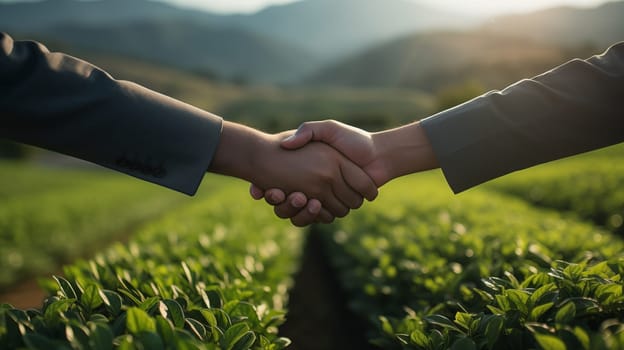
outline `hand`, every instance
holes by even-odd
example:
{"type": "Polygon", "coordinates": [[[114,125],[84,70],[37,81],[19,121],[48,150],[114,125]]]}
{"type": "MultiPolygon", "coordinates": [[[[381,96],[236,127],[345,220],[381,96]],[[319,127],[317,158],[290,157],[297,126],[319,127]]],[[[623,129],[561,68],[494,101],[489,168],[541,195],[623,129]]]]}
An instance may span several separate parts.
{"type": "Polygon", "coordinates": [[[380,187],[391,179],[387,167],[384,163],[384,159],[379,156],[379,145],[376,144],[374,134],[358,128],[333,120],[325,120],[327,121],[307,122],[302,124],[295,133],[283,140],[281,144],[283,148],[292,150],[301,148],[311,142],[316,141],[325,143],[337,150],[363,169],[373,180],[378,187],[380,187]]]}
{"type": "MultiPolygon", "coordinates": [[[[419,122],[394,129],[377,133],[372,133],[332,120],[316,122],[310,122],[302,124],[295,134],[282,141],[282,147],[289,149],[297,149],[312,141],[320,141],[330,145],[338,150],[365,170],[379,187],[396,177],[415,172],[439,167],[430,144],[419,122]]],[[[267,192],[276,198],[268,203],[275,205],[275,212],[282,217],[292,217],[298,215],[301,210],[290,201],[284,201],[284,196],[279,189],[271,189],[267,192]]],[[[252,191],[254,198],[261,196],[261,190],[252,185],[252,191]]],[[[302,197],[298,199],[299,203],[303,201],[302,197]]],[[[298,197],[305,196],[298,193],[298,197]]]]}
{"type": "MultiPolygon", "coordinates": [[[[334,216],[341,217],[347,215],[349,210],[360,207],[363,201],[363,196],[370,199],[377,195],[377,188],[365,172],[334,149],[324,143],[311,143],[307,147],[294,151],[283,150],[280,146],[281,140],[289,134],[269,135],[235,124],[225,122],[218,148],[211,166],[211,171],[245,179],[256,184],[261,188],[279,188],[288,193],[301,190],[310,198],[316,198],[334,216]]],[[[312,208],[312,214],[323,211],[312,208]]]]}
{"type": "Polygon", "coordinates": [[[270,189],[265,191],[252,184],[250,188],[250,195],[257,200],[264,198],[267,203],[275,207],[275,214],[281,218],[290,218],[291,222],[296,226],[306,226],[315,222],[324,223],[328,224],[334,221],[335,216],[325,209],[317,199],[312,199],[308,200],[305,194],[300,192],[294,192],[289,194],[287,199],[283,191],[279,189],[270,189]],[[288,203],[281,206],[277,205],[286,202],[288,203]],[[283,207],[292,212],[284,211],[283,207]]]}
{"type": "Polygon", "coordinates": [[[350,209],[359,208],[364,200],[362,194],[369,198],[374,198],[377,193],[376,187],[370,178],[361,169],[332,148],[325,144],[315,142],[295,151],[288,151],[280,148],[281,137],[274,138],[274,147],[268,147],[264,152],[259,152],[252,162],[256,162],[252,168],[256,169],[252,182],[263,188],[269,188],[278,187],[288,193],[298,190],[304,192],[308,197],[318,199],[334,216],[341,217],[346,216],[350,209]]]}
{"type": "MultiPolygon", "coordinates": [[[[283,140],[281,144],[285,149],[298,149],[313,141],[320,141],[330,145],[342,153],[354,162],[362,167],[379,187],[385,181],[384,169],[380,161],[375,161],[375,146],[373,142],[371,133],[333,120],[328,121],[312,122],[303,123],[298,129],[296,133],[283,140]]],[[[284,192],[275,188],[264,191],[253,183],[249,191],[254,199],[265,198],[268,203],[275,206],[275,212],[278,217],[295,219],[299,222],[303,222],[308,224],[316,221],[325,223],[332,222],[334,218],[324,210],[323,215],[313,215],[318,204],[313,200],[308,201],[306,195],[299,192],[290,194],[287,201],[284,192]]]]}

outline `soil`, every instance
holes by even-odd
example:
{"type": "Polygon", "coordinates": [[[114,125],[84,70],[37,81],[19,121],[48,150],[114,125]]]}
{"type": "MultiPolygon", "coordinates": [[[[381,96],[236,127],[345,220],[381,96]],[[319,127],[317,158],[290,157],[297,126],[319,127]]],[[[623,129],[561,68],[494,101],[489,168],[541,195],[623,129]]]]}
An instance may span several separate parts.
{"type": "Polygon", "coordinates": [[[295,284],[289,295],[289,311],[286,322],[280,327],[280,335],[290,338],[293,342],[289,348],[297,350],[345,350],[350,349],[371,350],[376,348],[367,342],[365,333],[366,325],[348,309],[347,299],[330,265],[324,249],[321,233],[312,228],[307,238],[300,270],[295,276],[295,284]]]}
{"type": "Polygon", "coordinates": [[[39,286],[36,278],[32,278],[18,284],[9,290],[0,292],[0,302],[10,304],[14,307],[20,309],[38,308],[39,310],[43,305],[43,301],[46,296],[46,294],[43,289],[39,286]]]}

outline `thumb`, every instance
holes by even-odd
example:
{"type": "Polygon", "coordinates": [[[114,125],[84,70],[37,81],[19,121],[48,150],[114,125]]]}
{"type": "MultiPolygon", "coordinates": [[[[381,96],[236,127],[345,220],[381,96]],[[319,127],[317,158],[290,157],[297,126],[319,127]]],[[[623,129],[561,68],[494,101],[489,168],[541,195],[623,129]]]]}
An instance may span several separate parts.
{"type": "Polygon", "coordinates": [[[325,121],[306,122],[301,125],[293,135],[283,140],[281,144],[284,149],[297,149],[302,147],[312,141],[319,141],[327,144],[332,145],[338,131],[345,127],[342,123],[332,120],[323,120],[325,121]]]}
{"type": "Polygon", "coordinates": [[[313,139],[314,133],[313,129],[309,127],[304,122],[297,130],[294,134],[286,138],[281,142],[281,146],[286,149],[297,149],[302,147],[309,143],[313,139]]]}

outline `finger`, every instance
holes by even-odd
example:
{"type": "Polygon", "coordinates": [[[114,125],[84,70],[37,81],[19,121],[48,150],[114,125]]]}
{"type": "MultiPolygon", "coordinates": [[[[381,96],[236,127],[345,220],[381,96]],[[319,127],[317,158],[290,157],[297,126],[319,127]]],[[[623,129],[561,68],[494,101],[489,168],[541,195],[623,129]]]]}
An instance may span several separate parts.
{"type": "Polygon", "coordinates": [[[267,203],[271,205],[278,205],[284,202],[286,197],[285,193],[282,190],[278,189],[270,189],[266,191],[265,192],[265,196],[264,196],[267,203]]]}
{"type": "Polygon", "coordinates": [[[341,178],[333,184],[333,191],[335,195],[341,203],[345,206],[350,209],[356,209],[362,206],[363,200],[363,196],[358,193],[349,186],[342,178],[341,178]]]}
{"type": "Polygon", "coordinates": [[[264,190],[263,190],[254,184],[251,184],[250,189],[250,195],[251,195],[253,199],[258,200],[264,197],[265,195],[265,194],[264,190]]]}
{"type": "Polygon", "coordinates": [[[322,207],[316,219],[316,222],[327,224],[334,222],[335,216],[330,213],[329,211],[322,207]]]}
{"type": "Polygon", "coordinates": [[[305,208],[298,213],[290,219],[292,224],[299,227],[303,227],[311,224],[316,222],[318,216],[322,208],[321,203],[317,200],[313,200],[315,199],[309,201],[305,208]]]}
{"type": "Polygon", "coordinates": [[[340,163],[340,167],[344,181],[356,192],[370,201],[374,200],[378,194],[378,189],[376,185],[369,175],[356,165],[349,161],[340,163]]]}
{"type": "Polygon", "coordinates": [[[333,215],[336,217],[344,217],[349,213],[350,209],[345,205],[334,195],[331,195],[321,200],[323,207],[329,211],[333,215]]]}
{"type": "Polygon", "coordinates": [[[274,207],[274,211],[277,216],[281,218],[292,218],[298,214],[305,207],[308,202],[308,200],[305,194],[298,192],[294,192],[289,195],[287,200],[282,202],[274,207]]]}
{"type": "Polygon", "coordinates": [[[331,144],[333,139],[333,135],[336,130],[337,122],[330,120],[325,121],[309,122],[303,123],[297,130],[295,134],[283,140],[281,144],[282,147],[288,149],[297,149],[302,147],[312,141],[320,141],[331,144]]]}

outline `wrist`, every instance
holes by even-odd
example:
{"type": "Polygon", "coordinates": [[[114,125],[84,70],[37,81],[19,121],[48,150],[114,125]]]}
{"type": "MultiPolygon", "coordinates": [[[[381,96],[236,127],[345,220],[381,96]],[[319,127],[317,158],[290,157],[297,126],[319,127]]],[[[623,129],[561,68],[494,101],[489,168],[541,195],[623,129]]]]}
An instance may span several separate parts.
{"type": "Polygon", "coordinates": [[[383,169],[384,177],[382,180],[385,183],[395,178],[412,173],[438,168],[438,163],[430,143],[426,134],[419,121],[402,127],[375,133],[372,136],[375,147],[374,157],[383,169]]]}
{"type": "Polygon", "coordinates": [[[269,135],[248,127],[230,122],[224,121],[223,128],[219,144],[209,171],[220,174],[239,178],[250,182],[254,182],[254,166],[260,156],[270,143],[269,135]]]}

